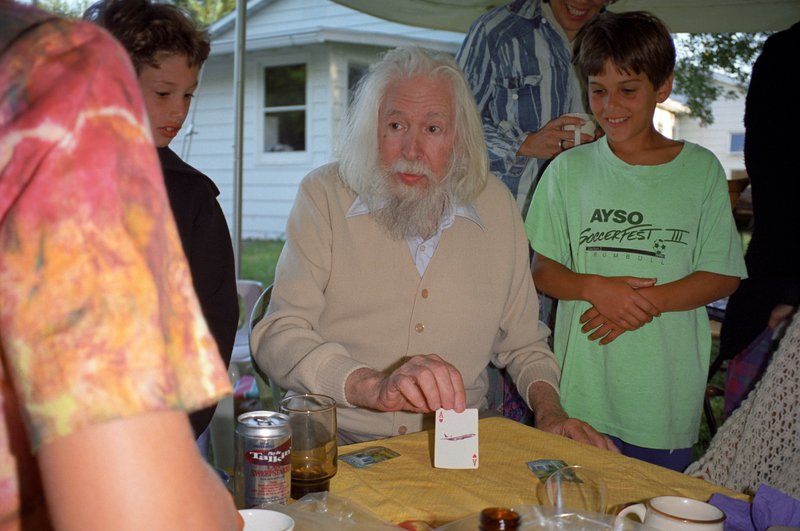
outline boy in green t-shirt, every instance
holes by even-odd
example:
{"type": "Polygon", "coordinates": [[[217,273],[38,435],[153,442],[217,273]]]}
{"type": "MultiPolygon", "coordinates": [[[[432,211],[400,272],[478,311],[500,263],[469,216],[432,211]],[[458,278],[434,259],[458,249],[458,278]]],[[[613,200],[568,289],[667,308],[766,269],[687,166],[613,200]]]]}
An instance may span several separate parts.
{"type": "Polygon", "coordinates": [[[666,100],[672,88],[675,49],[667,28],[655,17],[645,12],[609,13],[599,15],[584,27],[575,42],[575,61],[581,79],[587,83],[591,110],[606,135],[594,143],[578,146],[556,157],[543,175],[526,220],[527,233],[535,252],[532,268],[537,289],[560,300],[555,329],[555,351],[562,369],[561,392],[565,410],[611,436],[624,454],[681,471],[691,460],[691,447],[697,437],[708,368],[711,338],[705,304],[731,294],[746,275],[741,243],[732,218],[724,171],[713,154],[698,145],[669,139],[654,129],[653,116],[657,104],[666,100]]]}

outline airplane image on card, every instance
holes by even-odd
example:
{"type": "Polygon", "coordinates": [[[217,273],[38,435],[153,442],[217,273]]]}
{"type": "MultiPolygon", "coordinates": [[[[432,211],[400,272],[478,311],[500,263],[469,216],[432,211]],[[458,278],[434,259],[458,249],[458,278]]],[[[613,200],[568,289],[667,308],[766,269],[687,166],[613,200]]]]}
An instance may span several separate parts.
{"type": "Polygon", "coordinates": [[[455,436],[449,436],[446,434],[441,438],[445,440],[454,441],[461,440],[477,436],[477,434],[473,433],[469,433],[471,434],[467,434],[455,436]]]}

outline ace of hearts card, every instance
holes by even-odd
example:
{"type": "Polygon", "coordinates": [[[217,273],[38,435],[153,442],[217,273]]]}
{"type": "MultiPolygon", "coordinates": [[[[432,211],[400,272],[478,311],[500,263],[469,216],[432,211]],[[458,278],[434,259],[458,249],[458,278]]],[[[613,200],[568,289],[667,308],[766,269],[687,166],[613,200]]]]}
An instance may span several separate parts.
{"type": "Polygon", "coordinates": [[[476,469],[479,465],[478,452],[479,448],[478,439],[478,414],[477,409],[467,409],[461,413],[457,413],[453,410],[438,409],[435,413],[435,433],[434,466],[438,468],[461,469],[476,469]]]}

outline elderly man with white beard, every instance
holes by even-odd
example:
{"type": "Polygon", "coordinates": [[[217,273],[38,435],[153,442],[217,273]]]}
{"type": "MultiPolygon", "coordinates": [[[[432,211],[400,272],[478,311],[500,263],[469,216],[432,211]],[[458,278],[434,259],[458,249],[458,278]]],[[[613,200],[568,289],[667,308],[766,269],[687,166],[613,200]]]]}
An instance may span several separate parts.
{"type": "Polygon", "coordinates": [[[584,422],[567,417],[558,398],[559,369],[545,340],[550,331],[538,321],[538,303],[529,268],[528,247],[520,216],[509,190],[489,172],[481,124],[470,88],[452,57],[404,48],[391,51],[370,69],[358,88],[342,138],[338,162],[316,169],[303,180],[287,225],[287,239],[278,263],[268,314],[255,328],[250,341],[259,367],[282,387],[295,392],[323,393],[336,399],[340,444],[420,431],[432,425],[432,412],[441,407],[461,412],[467,407],[486,410],[489,362],[506,368],[534,414],[536,427],[614,451],[616,446],[584,422]]]}

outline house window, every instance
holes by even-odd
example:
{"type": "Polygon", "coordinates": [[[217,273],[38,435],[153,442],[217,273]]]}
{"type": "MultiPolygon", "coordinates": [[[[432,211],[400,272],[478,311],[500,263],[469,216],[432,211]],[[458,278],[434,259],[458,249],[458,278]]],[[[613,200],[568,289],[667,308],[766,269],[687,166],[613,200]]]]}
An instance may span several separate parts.
{"type": "Polygon", "coordinates": [[[348,106],[352,103],[357,85],[360,80],[368,72],[368,66],[363,64],[351,63],[348,66],[348,76],[347,80],[348,86],[348,106]]]}
{"type": "Polygon", "coordinates": [[[264,122],[264,152],[293,151],[306,151],[306,86],[307,70],[305,64],[288,65],[264,68],[264,106],[263,110],[264,122]]]}
{"type": "Polygon", "coordinates": [[[744,133],[731,133],[730,138],[730,152],[735,153],[743,152],[744,148],[744,133]]]}

